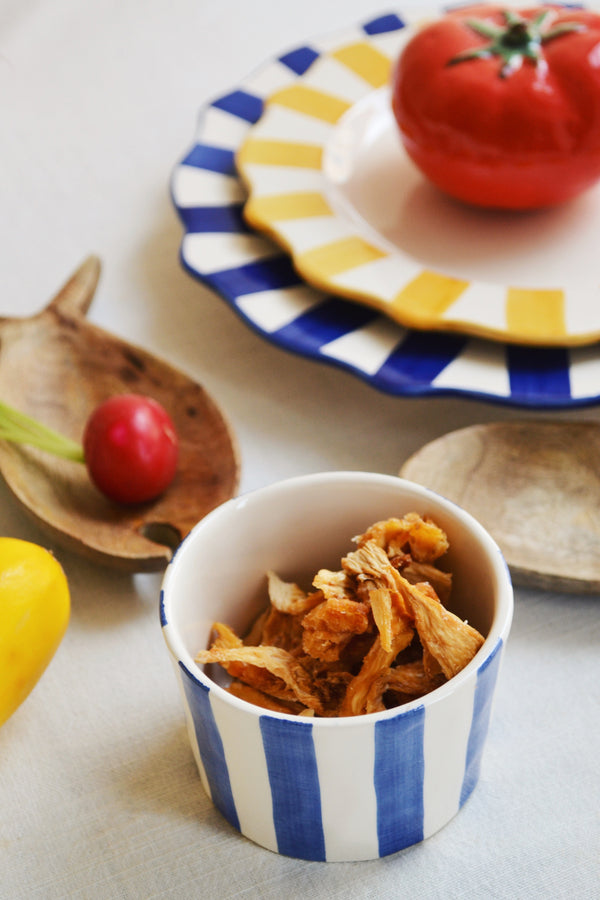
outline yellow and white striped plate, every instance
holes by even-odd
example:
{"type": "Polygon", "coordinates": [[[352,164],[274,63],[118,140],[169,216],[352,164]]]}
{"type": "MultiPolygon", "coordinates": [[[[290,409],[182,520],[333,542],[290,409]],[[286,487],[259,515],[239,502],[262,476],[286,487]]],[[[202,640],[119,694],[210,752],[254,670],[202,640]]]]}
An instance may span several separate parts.
{"type": "Polygon", "coordinates": [[[393,61],[424,16],[400,29],[385,33],[339,35],[304,72],[291,72],[265,102],[263,114],[248,132],[236,155],[236,165],[249,193],[244,212],[247,223],[270,236],[288,252],[302,278],[316,288],[377,308],[402,326],[421,330],[454,331],[509,343],[566,347],[592,343],[600,339],[600,272],[596,247],[600,224],[600,190],[592,190],[566,207],[524,215],[472,209],[453,202],[427,183],[403,152],[390,107],[389,81],[393,61]]]}

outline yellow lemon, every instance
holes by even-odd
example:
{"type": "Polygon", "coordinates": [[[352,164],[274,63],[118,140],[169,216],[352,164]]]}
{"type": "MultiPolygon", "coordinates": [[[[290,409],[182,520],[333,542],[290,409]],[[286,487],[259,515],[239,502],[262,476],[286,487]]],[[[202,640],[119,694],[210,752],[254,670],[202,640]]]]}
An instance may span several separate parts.
{"type": "Polygon", "coordinates": [[[19,539],[0,537],[0,726],[4,723],[25,699],[37,682],[56,651],[66,630],[70,613],[70,595],[67,580],[63,569],[51,553],[38,545],[19,539]]]}

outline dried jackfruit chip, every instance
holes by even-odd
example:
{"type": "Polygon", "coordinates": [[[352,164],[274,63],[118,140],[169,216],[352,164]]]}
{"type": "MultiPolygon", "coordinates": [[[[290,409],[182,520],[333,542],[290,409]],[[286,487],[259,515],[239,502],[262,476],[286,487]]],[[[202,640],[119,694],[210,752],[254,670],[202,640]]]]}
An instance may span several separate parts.
{"type": "Polygon", "coordinates": [[[374,681],[380,677],[382,673],[388,669],[395,658],[413,639],[413,631],[408,626],[405,631],[399,633],[394,636],[390,650],[384,650],[379,636],[375,641],[366,656],[359,673],[349,682],[340,712],[341,716],[353,716],[365,713],[368,694],[374,681]]]}
{"type": "Polygon", "coordinates": [[[430,584],[439,599],[443,604],[447,604],[450,598],[452,586],[452,577],[450,573],[442,571],[434,565],[429,563],[421,563],[411,560],[407,563],[401,562],[397,565],[394,557],[390,561],[406,579],[412,584],[422,583],[426,582],[430,584]]]}
{"type": "Polygon", "coordinates": [[[413,632],[409,619],[400,609],[397,593],[386,589],[374,587],[368,591],[368,595],[372,613],[381,641],[382,648],[387,651],[392,650],[395,636],[401,633],[413,632]]]}
{"type": "Polygon", "coordinates": [[[250,686],[242,681],[233,680],[227,689],[232,695],[262,708],[278,712],[299,715],[306,711],[306,707],[292,701],[288,702],[278,700],[267,694],[250,686]]]}
{"type": "Polygon", "coordinates": [[[426,672],[422,660],[416,660],[412,662],[391,667],[380,674],[373,682],[368,692],[365,709],[367,713],[382,711],[388,708],[384,701],[384,695],[390,692],[395,696],[394,706],[400,702],[407,702],[419,698],[440,686],[446,679],[442,674],[432,677],[426,672]]]}
{"type": "Polygon", "coordinates": [[[413,613],[416,627],[423,646],[437,662],[447,678],[451,678],[465,667],[475,655],[485,640],[483,636],[475,629],[448,610],[422,585],[410,586],[405,596],[405,601],[413,613]]]}
{"type": "Polygon", "coordinates": [[[376,542],[371,540],[360,545],[358,549],[349,553],[342,560],[342,568],[347,574],[352,575],[361,580],[367,579],[375,582],[377,586],[396,591],[396,580],[397,572],[392,565],[386,553],[376,542]]]}
{"type": "Polygon", "coordinates": [[[360,546],[366,542],[373,541],[380,547],[385,550],[388,556],[398,555],[408,549],[412,557],[419,562],[431,562],[442,556],[447,550],[449,546],[446,533],[427,517],[423,518],[416,513],[409,513],[402,518],[392,518],[374,523],[363,535],[357,536],[355,540],[360,546]]]}
{"type": "Polygon", "coordinates": [[[244,668],[236,668],[235,664],[260,670],[264,670],[282,683],[276,694],[273,689],[273,695],[285,699],[294,699],[305,705],[320,712],[321,706],[319,699],[312,693],[308,674],[295,657],[286,651],[272,646],[262,645],[258,647],[244,646],[223,648],[213,647],[209,650],[201,651],[196,655],[196,663],[222,663],[229,673],[261,690],[260,684],[253,684],[244,668]]]}
{"type": "Polygon", "coordinates": [[[275,646],[288,651],[293,655],[297,655],[302,641],[302,616],[284,613],[271,606],[263,623],[260,638],[256,643],[275,646]]]}
{"type": "Polygon", "coordinates": [[[305,615],[302,621],[303,634],[302,639],[302,646],[305,653],[318,659],[331,661],[338,659],[342,650],[355,634],[363,634],[370,626],[369,610],[365,603],[345,598],[334,598],[324,601],[305,615]]]}
{"type": "Polygon", "coordinates": [[[293,615],[304,613],[321,601],[318,595],[305,593],[297,584],[283,581],[274,571],[267,571],[269,599],[273,607],[281,612],[293,615]]]}
{"type": "Polygon", "coordinates": [[[348,577],[344,571],[331,571],[327,569],[320,569],[313,580],[313,585],[322,595],[325,600],[341,600],[352,599],[353,587],[352,581],[348,577]]]}

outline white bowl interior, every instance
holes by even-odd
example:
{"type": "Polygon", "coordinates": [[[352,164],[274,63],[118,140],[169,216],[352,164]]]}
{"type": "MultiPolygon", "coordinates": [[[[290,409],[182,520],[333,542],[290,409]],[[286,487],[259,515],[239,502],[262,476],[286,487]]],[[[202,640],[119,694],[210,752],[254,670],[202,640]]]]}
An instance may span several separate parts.
{"type": "Polygon", "coordinates": [[[453,504],[422,487],[396,477],[357,472],[335,472],[295,478],[231,500],[207,516],[186,538],[166,573],[163,588],[164,617],[169,624],[164,634],[172,653],[200,678],[204,677],[192,660],[198,650],[208,646],[213,622],[223,621],[242,634],[267,602],[266,571],[273,568],[283,579],[295,581],[307,590],[316,571],[321,568],[339,569],[341,557],[353,548],[352,537],[364,531],[372,522],[412,511],[432,517],[448,534],[451,548],[443,563],[453,574],[452,611],[481,631],[493,644],[507,630],[512,612],[512,592],[506,567],[496,544],[473,518],[453,504]]]}

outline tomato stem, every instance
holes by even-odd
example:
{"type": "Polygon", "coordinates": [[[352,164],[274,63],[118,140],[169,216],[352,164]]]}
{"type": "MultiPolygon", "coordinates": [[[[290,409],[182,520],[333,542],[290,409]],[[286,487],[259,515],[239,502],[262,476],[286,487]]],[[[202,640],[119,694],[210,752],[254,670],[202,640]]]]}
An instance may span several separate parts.
{"type": "Polygon", "coordinates": [[[78,443],[43,425],[29,416],[0,401],[0,439],[11,442],[25,444],[39,448],[59,457],[85,463],[83,447],[78,443]]]}
{"type": "Polygon", "coordinates": [[[578,22],[563,22],[554,27],[549,27],[553,17],[552,11],[548,10],[542,11],[536,18],[529,20],[512,11],[504,10],[504,14],[506,25],[502,26],[485,20],[467,18],[464,23],[479,35],[488,39],[489,43],[463,51],[448,61],[448,65],[454,65],[468,60],[498,57],[502,62],[499,75],[505,79],[522,67],[524,59],[528,59],[537,66],[543,59],[543,45],[549,41],[570,33],[586,30],[586,25],[578,22]]]}

